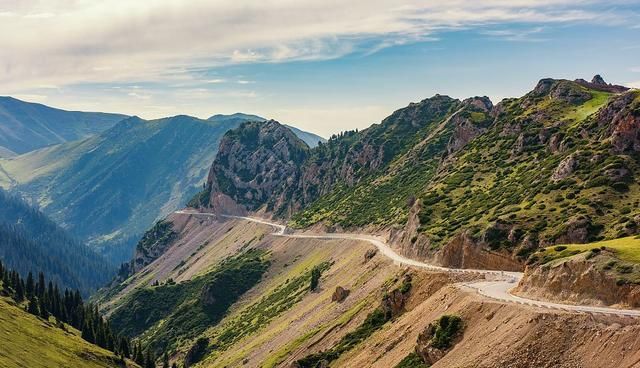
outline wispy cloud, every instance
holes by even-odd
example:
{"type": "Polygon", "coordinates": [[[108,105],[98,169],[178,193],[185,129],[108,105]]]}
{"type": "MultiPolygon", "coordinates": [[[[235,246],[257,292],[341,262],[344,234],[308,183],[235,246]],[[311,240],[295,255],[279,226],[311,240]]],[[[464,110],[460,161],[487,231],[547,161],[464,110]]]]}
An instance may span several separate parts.
{"type": "Polygon", "coordinates": [[[547,40],[543,37],[541,37],[541,33],[544,31],[544,27],[534,27],[536,28],[520,29],[495,29],[481,30],[479,33],[490,37],[507,41],[522,42],[538,42],[547,40]]]}
{"type": "Polygon", "coordinates": [[[440,31],[455,29],[477,29],[486,35],[511,40],[530,40],[547,25],[574,22],[623,22],[630,15],[614,10],[601,11],[612,2],[589,0],[582,1],[568,0],[453,0],[445,2],[432,0],[354,0],[348,2],[333,0],[319,2],[314,0],[253,2],[195,0],[187,2],[168,0],[145,1],[113,0],[106,2],[51,0],[46,2],[25,0],[5,6],[0,12],[0,51],[0,87],[29,88],[44,84],[56,85],[88,82],[159,81],[184,81],[190,70],[234,64],[334,59],[352,53],[369,54],[391,46],[437,39],[440,31]],[[509,24],[528,24],[529,31],[514,31],[509,24]]]}

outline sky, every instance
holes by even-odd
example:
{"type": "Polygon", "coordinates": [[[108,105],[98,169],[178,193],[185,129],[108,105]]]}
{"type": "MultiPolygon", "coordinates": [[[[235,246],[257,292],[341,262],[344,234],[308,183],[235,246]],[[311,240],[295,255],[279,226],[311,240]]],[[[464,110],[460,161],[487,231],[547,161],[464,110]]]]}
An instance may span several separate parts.
{"type": "Polygon", "coordinates": [[[246,112],[281,121],[326,137],[344,130],[362,129],[385,118],[395,110],[438,93],[462,98],[484,94],[496,102],[503,98],[520,96],[532,89],[540,78],[588,79],[599,73],[609,82],[640,88],[640,0],[484,0],[392,0],[207,0],[107,0],[0,0],[0,94],[71,110],[118,112],[149,119],[184,114],[205,118],[218,113],[246,112]]]}

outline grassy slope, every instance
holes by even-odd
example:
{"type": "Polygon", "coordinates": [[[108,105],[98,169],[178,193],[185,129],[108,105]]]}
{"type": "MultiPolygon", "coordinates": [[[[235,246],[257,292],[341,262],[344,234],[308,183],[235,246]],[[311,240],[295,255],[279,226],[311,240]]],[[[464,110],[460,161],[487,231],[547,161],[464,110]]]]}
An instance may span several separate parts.
{"type": "Polygon", "coordinates": [[[110,352],[88,343],[79,337],[79,332],[70,327],[67,332],[28,313],[16,306],[8,299],[0,297],[0,354],[0,366],[8,368],[19,367],[39,368],[74,367],[84,367],[91,368],[120,366],[117,358],[110,352]]]}
{"type": "MultiPolygon", "coordinates": [[[[428,239],[432,249],[445,244],[461,231],[470,230],[475,236],[482,236],[489,227],[498,222],[518,228],[518,242],[527,235],[544,243],[554,243],[566,230],[567,221],[584,214],[594,220],[589,237],[590,241],[620,237],[628,234],[634,215],[640,214],[640,188],[632,176],[621,180],[627,182],[628,189],[617,189],[616,183],[604,176],[607,169],[626,168],[631,172],[640,172],[640,163],[636,157],[612,154],[608,141],[601,140],[592,114],[607,104],[612,94],[588,89],[568,81],[559,81],[575,91],[591,93],[591,99],[576,105],[548,96],[539,97],[532,95],[504,101],[502,114],[487,132],[474,139],[460,152],[442,161],[441,154],[452,128],[446,128],[429,139],[427,143],[396,159],[383,174],[352,187],[339,186],[293,218],[292,225],[304,227],[319,222],[350,227],[371,224],[388,225],[404,225],[409,209],[408,203],[413,196],[421,201],[419,232],[428,239]],[[560,162],[573,154],[579,163],[577,169],[565,180],[555,181],[550,178],[560,162]],[[551,135],[558,135],[565,148],[552,154],[548,146],[551,135]],[[540,143],[538,136],[547,134],[546,142],[540,143]],[[509,125],[517,125],[517,129],[509,131],[509,125]],[[583,131],[591,132],[591,136],[583,137],[583,131]]],[[[513,246],[500,240],[507,237],[508,233],[495,233],[492,247],[513,246]]],[[[471,114],[472,121],[479,120],[471,114]]]]}

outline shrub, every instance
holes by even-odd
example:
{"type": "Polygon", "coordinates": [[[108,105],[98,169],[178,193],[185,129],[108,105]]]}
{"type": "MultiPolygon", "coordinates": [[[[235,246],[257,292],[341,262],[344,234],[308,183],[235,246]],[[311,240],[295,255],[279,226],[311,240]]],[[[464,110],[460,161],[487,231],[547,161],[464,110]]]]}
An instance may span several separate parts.
{"type": "Polygon", "coordinates": [[[440,319],[436,321],[433,332],[433,336],[431,342],[431,346],[435,348],[444,350],[449,348],[451,346],[454,339],[462,329],[463,327],[462,319],[458,316],[452,315],[443,315],[440,319]]]}
{"type": "Polygon", "coordinates": [[[557,245],[559,246],[555,246],[554,249],[556,252],[560,252],[567,249],[567,247],[562,245],[557,245]]]}

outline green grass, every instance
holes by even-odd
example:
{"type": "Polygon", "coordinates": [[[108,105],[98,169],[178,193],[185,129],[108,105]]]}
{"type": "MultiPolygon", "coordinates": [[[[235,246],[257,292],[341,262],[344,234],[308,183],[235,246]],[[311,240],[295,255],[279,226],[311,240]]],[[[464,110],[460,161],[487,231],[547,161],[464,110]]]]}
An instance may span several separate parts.
{"type": "MultiPolygon", "coordinates": [[[[244,337],[248,336],[268,325],[272,320],[301,300],[309,290],[309,281],[311,277],[311,270],[308,271],[299,276],[286,281],[277,287],[258,301],[244,309],[235,317],[219,328],[214,334],[211,345],[214,350],[219,351],[223,351],[244,337]]],[[[330,267],[330,262],[324,262],[311,269],[318,269],[321,273],[330,267]]]]}
{"type": "Polygon", "coordinates": [[[395,366],[395,368],[428,368],[429,366],[425,364],[422,360],[419,355],[414,352],[413,352],[409,354],[402,360],[402,361],[395,366]]]}
{"type": "Polygon", "coordinates": [[[605,249],[613,252],[616,258],[626,262],[636,263],[640,263],[640,238],[632,236],[622,238],[585,244],[566,244],[559,246],[551,246],[546,248],[538,253],[543,261],[539,263],[547,263],[554,260],[568,257],[585,252],[589,251],[595,248],[605,247],[605,249]],[[557,251],[555,247],[560,247],[557,251]]]}
{"type": "Polygon", "coordinates": [[[149,287],[135,291],[111,316],[110,320],[114,329],[130,336],[141,336],[142,340],[159,351],[167,346],[174,347],[180,342],[195,337],[220,321],[224,316],[230,306],[234,303],[247,291],[258,283],[269,265],[268,255],[264,251],[252,249],[235,257],[226,259],[209,273],[178,284],[149,287]],[[210,303],[204,300],[205,289],[210,303]]]}
{"type": "MultiPolygon", "coordinates": [[[[0,366],[6,368],[23,367],[36,368],[79,367],[96,368],[121,366],[117,357],[113,353],[88,343],[81,338],[78,331],[68,326],[66,332],[52,322],[48,322],[27,313],[8,299],[0,297],[0,366]]],[[[129,363],[130,368],[136,366],[129,363]]]]}
{"type": "Polygon", "coordinates": [[[612,94],[607,92],[591,90],[590,91],[592,98],[566,115],[566,118],[579,122],[583,121],[590,115],[594,113],[607,103],[612,94]]]}

